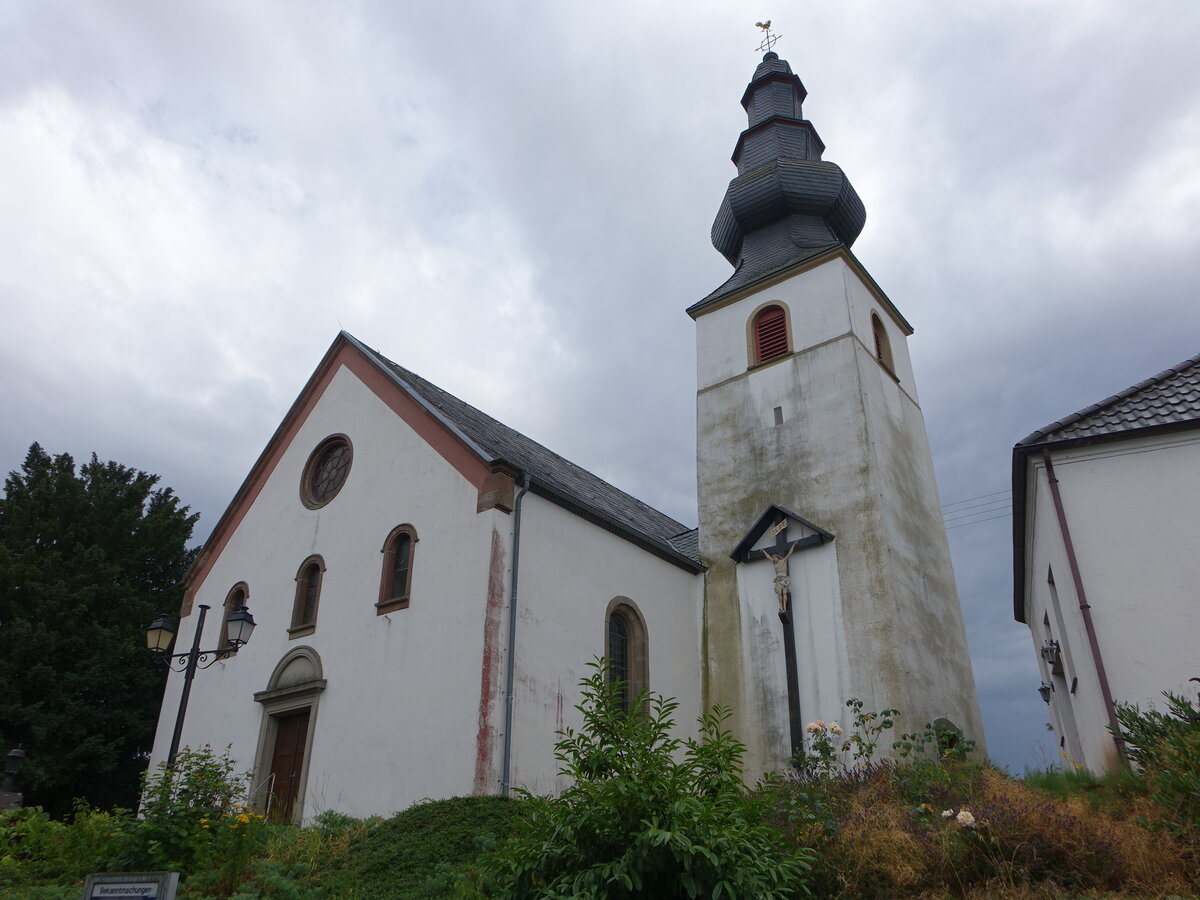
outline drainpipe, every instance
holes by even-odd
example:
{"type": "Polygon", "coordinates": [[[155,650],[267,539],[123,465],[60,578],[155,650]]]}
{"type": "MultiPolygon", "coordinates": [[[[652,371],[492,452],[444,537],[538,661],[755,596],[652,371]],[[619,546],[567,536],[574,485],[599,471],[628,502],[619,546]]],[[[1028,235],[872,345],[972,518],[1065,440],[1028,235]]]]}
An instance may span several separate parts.
{"type": "Polygon", "coordinates": [[[506,693],[503,740],[501,796],[509,796],[511,787],[512,734],[514,709],[515,643],[517,621],[518,577],[521,529],[522,500],[530,485],[530,474],[524,473],[521,480],[521,487],[514,502],[512,565],[510,583],[510,598],[507,643],[506,678],[506,693]]]}
{"type": "Polygon", "coordinates": [[[1042,454],[1061,534],[1063,538],[1069,566],[1084,623],[1114,742],[1118,751],[1118,758],[1122,766],[1127,766],[1126,745],[1121,733],[1113,699],[1097,638],[1078,563],[1066,518],[1058,482],[1049,450],[1044,448],[1042,454]]]}

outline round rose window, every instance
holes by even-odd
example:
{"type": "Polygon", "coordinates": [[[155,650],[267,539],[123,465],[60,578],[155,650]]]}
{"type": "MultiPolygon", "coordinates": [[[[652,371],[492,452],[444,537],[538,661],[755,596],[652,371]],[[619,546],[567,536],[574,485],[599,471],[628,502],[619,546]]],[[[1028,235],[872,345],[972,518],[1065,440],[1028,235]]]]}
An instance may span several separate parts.
{"type": "Polygon", "coordinates": [[[301,487],[301,498],[308,508],[318,508],[328,503],[338,493],[345,481],[351,466],[352,450],[349,440],[343,435],[335,435],[322,442],[312,453],[306,466],[301,487]]]}

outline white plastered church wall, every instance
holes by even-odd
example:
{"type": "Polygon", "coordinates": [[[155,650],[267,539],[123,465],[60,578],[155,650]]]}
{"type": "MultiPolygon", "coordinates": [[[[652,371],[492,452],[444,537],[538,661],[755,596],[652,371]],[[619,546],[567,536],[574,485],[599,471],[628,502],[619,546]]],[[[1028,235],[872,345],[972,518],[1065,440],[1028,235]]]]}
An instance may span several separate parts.
{"type": "Polygon", "coordinates": [[[648,648],[648,688],[679,702],[675,733],[679,738],[694,735],[701,708],[698,632],[700,578],[530,492],[523,500],[518,587],[514,724],[513,785],[541,794],[563,789],[567,783],[557,775],[558,764],[553,755],[556,731],[566,726],[578,729],[583,719],[574,707],[580,702],[579,681],[591,672],[587,664],[605,652],[606,613],[614,597],[630,599],[644,621],[648,648]]]}
{"type": "MultiPolygon", "coordinates": [[[[1162,690],[1193,695],[1187,679],[1200,676],[1196,649],[1200,644],[1200,621],[1196,614],[1196,587],[1200,582],[1200,554],[1196,550],[1195,535],[1200,532],[1200,435],[1194,431],[1053,451],[1054,468],[1114,701],[1162,707],[1162,690]]],[[[1064,649],[1064,675],[1055,677],[1039,653],[1038,662],[1044,681],[1054,687],[1050,711],[1058,739],[1069,758],[1098,773],[1116,765],[1115,747],[1107,730],[1108,718],[1043,463],[1034,460],[1028,481],[1033,525],[1027,529],[1026,616],[1036,650],[1053,637],[1064,649]],[[1058,601],[1054,603],[1048,576],[1052,569],[1058,601]]]]}
{"type": "MultiPolygon", "coordinates": [[[[871,708],[900,707],[903,727],[916,727],[943,715],[982,745],[983,730],[922,417],[916,402],[905,336],[885,306],[840,255],[697,318],[698,396],[698,461],[702,559],[712,567],[726,566],[723,560],[769,503],[778,503],[834,533],[839,592],[818,602],[840,605],[846,628],[842,688],[871,708]],[[787,306],[794,355],[750,369],[748,323],[755,312],[772,301],[787,306]],[[871,316],[874,311],[888,330],[896,380],[875,359],[871,316]],[[775,425],[774,407],[781,407],[782,424],[775,425]]],[[[741,716],[740,728],[753,766],[771,770],[787,764],[770,738],[780,713],[750,707],[741,716]]],[[[736,658],[741,672],[757,649],[730,629],[729,637],[716,642],[709,672],[709,691],[723,702],[736,703],[751,690],[726,691],[719,672],[736,658]]],[[[730,584],[710,568],[708,611],[720,620],[730,584]]],[[[836,642],[836,634],[814,635],[817,641],[836,642]]],[[[816,707],[827,708],[834,702],[821,696],[816,707]]]]}
{"type": "MultiPolygon", "coordinates": [[[[253,639],[239,654],[196,676],[182,742],[195,747],[219,735],[245,770],[254,763],[264,711],[251,695],[267,688],[272,671],[283,656],[298,645],[311,646],[320,656],[328,686],[319,699],[303,800],[304,820],[330,807],[352,815],[387,814],[425,798],[471,793],[476,754],[481,663],[492,529],[498,529],[507,547],[511,518],[494,510],[476,515],[477,490],[348,370],[341,368],[302,425],[197,592],[194,602],[210,604],[203,647],[217,645],[224,596],[238,580],[248,583],[250,607],[258,623],[253,639]],[[339,432],[350,437],[354,454],[351,471],[339,494],[322,509],[308,510],[300,501],[300,480],[311,451],[325,438],[339,432]],[[376,616],[384,540],[393,527],[407,521],[417,530],[410,608],[376,616]],[[315,633],[289,640],[296,574],[303,559],[316,552],[325,562],[315,633]]],[[[183,676],[170,676],[151,764],[166,758],[183,676]]],[[[198,611],[181,621],[178,649],[188,646],[198,611]]]]}

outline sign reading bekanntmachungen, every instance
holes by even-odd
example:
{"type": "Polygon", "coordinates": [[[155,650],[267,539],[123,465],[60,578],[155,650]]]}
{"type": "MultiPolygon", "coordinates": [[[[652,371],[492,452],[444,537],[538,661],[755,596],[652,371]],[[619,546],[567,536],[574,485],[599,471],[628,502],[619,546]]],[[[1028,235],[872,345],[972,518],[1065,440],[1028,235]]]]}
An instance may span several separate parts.
{"type": "Polygon", "coordinates": [[[82,900],[175,900],[179,877],[179,872],[148,872],[144,873],[98,873],[87,876],[82,900]]]}

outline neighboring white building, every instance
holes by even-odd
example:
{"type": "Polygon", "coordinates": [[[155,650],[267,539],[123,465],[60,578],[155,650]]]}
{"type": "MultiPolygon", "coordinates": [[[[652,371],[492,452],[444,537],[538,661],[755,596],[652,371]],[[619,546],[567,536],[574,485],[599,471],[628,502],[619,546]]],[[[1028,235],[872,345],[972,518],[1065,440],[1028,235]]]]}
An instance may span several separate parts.
{"type": "MultiPolygon", "coordinates": [[[[695,717],[718,702],[731,707],[751,777],[789,764],[807,718],[843,719],[847,697],[858,696],[871,708],[900,707],[903,728],[945,718],[982,743],[981,723],[927,441],[905,340],[913,330],[849,250],[866,219],[862,204],[801,113],[804,88],[785,62],[768,52],[742,99],[750,119],[733,155],[738,168],[713,227],[713,242],[737,268],[727,282],[687,311],[697,321],[699,529],[688,529],[341,333],[335,341],[226,511],[187,578],[182,634],[201,603],[212,608],[203,644],[220,640],[222,612],[247,602],[259,624],[251,645],[195,679],[183,744],[231,745],[282,818],[303,819],[329,807],[353,814],[388,813],[426,797],[561,788],[552,751],[558,729],[578,723],[578,683],[594,656],[609,656],[630,683],[679,699],[679,734],[693,733],[695,717]]],[[[153,761],[166,757],[182,683],[173,675],[167,687],[153,761]]]]}
{"type": "Polygon", "coordinates": [[[1196,601],[1200,573],[1200,355],[1030,435],[1015,446],[1013,456],[1014,541],[1014,616],[1031,628],[1054,732],[1067,759],[1099,773],[1119,765],[1118,744],[1111,731],[1115,703],[1154,704],[1165,690],[1183,692],[1190,677],[1200,676],[1200,622],[1196,601]]]}

